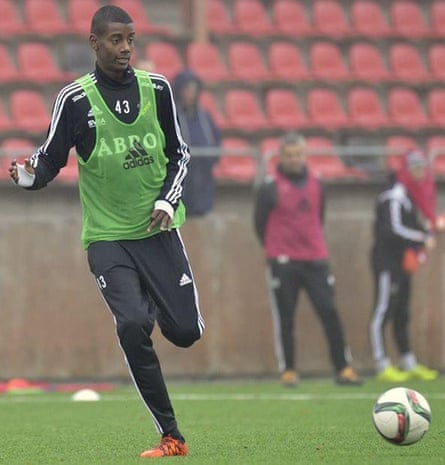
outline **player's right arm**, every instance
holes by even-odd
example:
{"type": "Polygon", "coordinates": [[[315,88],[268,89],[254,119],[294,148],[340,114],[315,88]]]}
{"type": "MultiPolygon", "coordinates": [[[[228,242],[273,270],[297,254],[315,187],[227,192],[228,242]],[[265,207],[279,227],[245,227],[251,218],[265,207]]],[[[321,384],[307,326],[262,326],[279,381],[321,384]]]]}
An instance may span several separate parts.
{"type": "Polygon", "coordinates": [[[45,142],[32,154],[21,163],[13,160],[9,168],[10,177],[16,184],[27,189],[34,190],[42,188],[55,178],[59,172],[67,163],[69,151],[75,143],[76,137],[76,129],[78,126],[79,106],[75,102],[74,96],[80,93],[80,88],[75,82],[64,87],[57,96],[52,111],[51,119],[45,142]]]}

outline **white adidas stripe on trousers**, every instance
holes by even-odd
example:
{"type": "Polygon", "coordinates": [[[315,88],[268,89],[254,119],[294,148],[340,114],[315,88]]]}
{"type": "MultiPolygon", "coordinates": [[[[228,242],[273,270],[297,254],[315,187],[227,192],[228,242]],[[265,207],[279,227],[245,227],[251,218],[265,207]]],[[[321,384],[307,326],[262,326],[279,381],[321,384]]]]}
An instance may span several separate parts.
{"type": "Polygon", "coordinates": [[[391,294],[391,274],[389,270],[384,270],[379,273],[378,280],[376,301],[374,310],[369,327],[369,332],[373,358],[379,370],[383,369],[389,362],[385,352],[384,336],[383,331],[383,327],[386,316],[389,310],[389,306],[391,294]]]}

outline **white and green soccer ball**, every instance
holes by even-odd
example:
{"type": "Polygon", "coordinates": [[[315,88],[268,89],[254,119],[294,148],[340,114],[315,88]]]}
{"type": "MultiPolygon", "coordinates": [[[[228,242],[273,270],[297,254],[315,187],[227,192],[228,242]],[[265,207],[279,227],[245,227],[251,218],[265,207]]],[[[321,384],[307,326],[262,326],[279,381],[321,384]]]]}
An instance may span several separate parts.
{"type": "Polygon", "coordinates": [[[416,443],[423,437],[430,427],[431,419],[431,408],[424,396],[415,390],[403,387],[398,387],[387,390],[378,397],[373,409],[373,423],[378,433],[387,441],[395,445],[408,445],[416,443]]]}

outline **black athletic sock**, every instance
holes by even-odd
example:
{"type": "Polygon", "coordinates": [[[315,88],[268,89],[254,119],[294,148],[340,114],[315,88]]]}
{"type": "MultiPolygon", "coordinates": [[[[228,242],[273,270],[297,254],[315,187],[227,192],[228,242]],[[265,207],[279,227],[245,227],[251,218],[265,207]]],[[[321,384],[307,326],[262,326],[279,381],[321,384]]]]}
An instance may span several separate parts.
{"type": "Polygon", "coordinates": [[[170,436],[175,439],[180,441],[183,443],[185,443],[185,439],[181,434],[177,428],[176,428],[171,431],[163,433],[163,437],[170,436]]]}

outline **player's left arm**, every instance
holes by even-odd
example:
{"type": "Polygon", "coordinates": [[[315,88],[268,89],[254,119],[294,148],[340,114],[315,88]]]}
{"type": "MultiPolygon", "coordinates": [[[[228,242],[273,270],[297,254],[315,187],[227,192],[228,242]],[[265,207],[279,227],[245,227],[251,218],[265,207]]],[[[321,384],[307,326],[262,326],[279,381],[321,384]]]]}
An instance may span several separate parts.
{"type": "Polygon", "coordinates": [[[187,168],[190,158],[189,148],[182,136],[179,125],[177,116],[176,107],[170,85],[166,79],[157,75],[151,78],[155,86],[155,94],[157,106],[157,113],[160,125],[165,137],[165,145],[164,152],[168,160],[166,168],[167,172],[164,182],[158,197],[155,202],[154,210],[150,216],[150,220],[148,228],[149,232],[156,225],[160,225],[161,230],[171,230],[173,217],[182,196],[184,179],[187,173],[187,168]]]}

